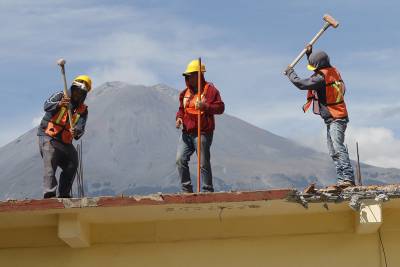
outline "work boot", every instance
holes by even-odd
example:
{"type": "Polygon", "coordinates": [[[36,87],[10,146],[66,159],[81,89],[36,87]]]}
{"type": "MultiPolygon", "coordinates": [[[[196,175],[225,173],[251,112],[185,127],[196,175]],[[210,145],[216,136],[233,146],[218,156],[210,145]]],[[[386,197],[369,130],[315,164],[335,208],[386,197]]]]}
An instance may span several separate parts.
{"type": "Polygon", "coordinates": [[[48,192],[44,193],[43,199],[44,197],[44,199],[51,198],[55,198],[56,196],[57,195],[53,192],[48,192]]]}
{"type": "Polygon", "coordinates": [[[193,193],[193,187],[191,186],[182,186],[182,193],[193,193]]]}
{"type": "Polygon", "coordinates": [[[67,194],[68,195],[59,195],[58,198],[71,198],[71,195],[67,194]]]}
{"type": "Polygon", "coordinates": [[[214,188],[212,186],[208,185],[204,185],[202,188],[203,192],[210,193],[214,192],[214,188]]]}

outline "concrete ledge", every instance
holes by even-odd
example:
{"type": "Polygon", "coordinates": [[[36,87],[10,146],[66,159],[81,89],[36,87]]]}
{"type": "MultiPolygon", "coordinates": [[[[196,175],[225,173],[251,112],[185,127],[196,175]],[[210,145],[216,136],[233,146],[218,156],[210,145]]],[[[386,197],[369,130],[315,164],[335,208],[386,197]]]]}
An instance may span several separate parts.
{"type": "Polygon", "coordinates": [[[63,214],[59,214],[58,229],[58,237],[66,243],[73,248],[82,248],[90,246],[90,225],[87,223],[81,221],[79,214],[75,213],[65,213],[63,214]]]}
{"type": "Polygon", "coordinates": [[[381,203],[373,200],[366,200],[361,203],[360,211],[356,217],[356,233],[361,234],[369,234],[377,232],[381,226],[383,222],[382,213],[382,208],[381,203]]]}
{"type": "Polygon", "coordinates": [[[91,197],[79,199],[59,199],[55,198],[51,199],[31,200],[13,200],[0,202],[0,213],[7,212],[36,211],[43,210],[53,210],[75,208],[111,207],[133,206],[183,204],[217,203],[232,202],[255,201],[286,199],[289,194],[297,191],[293,189],[276,189],[274,190],[243,192],[225,192],[190,194],[155,194],[143,196],[117,196],[109,197],[105,196],[101,197],[91,197]]]}

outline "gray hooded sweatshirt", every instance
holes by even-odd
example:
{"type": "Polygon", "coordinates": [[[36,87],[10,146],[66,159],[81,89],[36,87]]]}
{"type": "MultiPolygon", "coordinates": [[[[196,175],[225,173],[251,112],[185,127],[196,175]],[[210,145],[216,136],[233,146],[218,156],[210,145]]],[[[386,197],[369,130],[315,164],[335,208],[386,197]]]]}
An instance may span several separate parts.
{"type": "MultiPolygon", "coordinates": [[[[54,94],[48,99],[44,102],[44,109],[45,113],[39,126],[37,134],[39,136],[46,136],[45,130],[46,130],[48,123],[51,119],[60,109],[58,105],[64,95],[63,90],[54,94]]],[[[82,137],[85,131],[85,128],[88,115],[88,111],[81,115],[77,123],[74,128],[77,132],[77,136],[73,139],[77,140],[82,137]]],[[[80,100],[79,103],[71,102],[70,105],[71,110],[74,110],[79,107],[80,104],[85,102],[86,97],[85,93],[80,100]]],[[[72,90],[75,90],[74,86],[70,86],[72,87],[68,90],[68,95],[71,96],[72,94],[72,90]]],[[[52,138],[57,140],[62,141],[61,134],[60,134],[54,138],[52,138]]]]}

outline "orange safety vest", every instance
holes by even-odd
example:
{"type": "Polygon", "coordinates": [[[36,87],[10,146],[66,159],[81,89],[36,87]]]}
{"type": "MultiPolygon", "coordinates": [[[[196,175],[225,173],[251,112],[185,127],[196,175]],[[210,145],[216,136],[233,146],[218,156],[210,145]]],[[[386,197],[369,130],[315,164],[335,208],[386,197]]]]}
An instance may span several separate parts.
{"type": "MultiPolygon", "coordinates": [[[[339,119],[348,117],[348,114],[345,102],[344,101],[345,90],[345,85],[339,73],[336,68],[332,67],[328,68],[324,68],[317,71],[323,75],[326,85],[326,106],[329,112],[334,119],[339,119]]],[[[319,106],[319,102],[317,94],[314,90],[308,90],[307,97],[307,101],[305,105],[303,105],[303,111],[306,112],[310,107],[312,102],[314,103],[314,113],[319,114],[319,113],[315,108],[319,106]]]]}
{"type": "MultiPolygon", "coordinates": [[[[68,144],[72,144],[73,137],[69,131],[70,127],[68,116],[67,107],[61,107],[61,109],[52,117],[47,126],[45,132],[48,136],[55,137],[61,132],[61,138],[64,143],[68,144]]],[[[73,124],[71,125],[75,126],[79,119],[81,115],[85,113],[87,109],[87,105],[81,104],[75,111],[72,116],[72,120],[73,124]]]]}
{"type": "MultiPolygon", "coordinates": [[[[199,114],[199,109],[198,111],[195,107],[195,105],[198,99],[198,95],[197,94],[193,94],[190,89],[186,89],[186,91],[183,100],[183,105],[185,112],[190,114],[197,115],[199,114]]],[[[203,100],[206,94],[210,85],[207,83],[204,88],[203,92],[201,95],[201,100],[203,100]]],[[[200,113],[202,114],[205,112],[203,111],[200,113]]]]}

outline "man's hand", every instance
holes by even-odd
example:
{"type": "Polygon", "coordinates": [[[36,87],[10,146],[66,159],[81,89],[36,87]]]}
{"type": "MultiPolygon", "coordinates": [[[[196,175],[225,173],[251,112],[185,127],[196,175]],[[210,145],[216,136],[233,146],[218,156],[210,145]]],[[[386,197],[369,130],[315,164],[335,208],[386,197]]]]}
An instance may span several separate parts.
{"type": "Polygon", "coordinates": [[[183,123],[183,122],[182,118],[177,118],[176,123],[176,128],[179,129],[183,123]]]}
{"type": "Polygon", "coordinates": [[[206,103],[202,101],[197,100],[195,106],[196,109],[199,110],[204,110],[206,107],[206,103]]]}
{"type": "Polygon", "coordinates": [[[77,135],[77,130],[75,128],[71,128],[70,131],[71,135],[75,138],[77,135]]]}
{"type": "Polygon", "coordinates": [[[312,46],[313,45],[309,44],[308,45],[307,44],[305,48],[306,50],[306,55],[309,56],[312,54],[312,46]]]}
{"type": "Polygon", "coordinates": [[[63,98],[59,101],[58,106],[61,107],[67,107],[69,104],[71,99],[69,97],[65,96],[63,96],[63,98]]]}
{"type": "Polygon", "coordinates": [[[285,75],[287,75],[291,73],[293,69],[293,67],[289,66],[285,69],[284,74],[285,75]]]}

